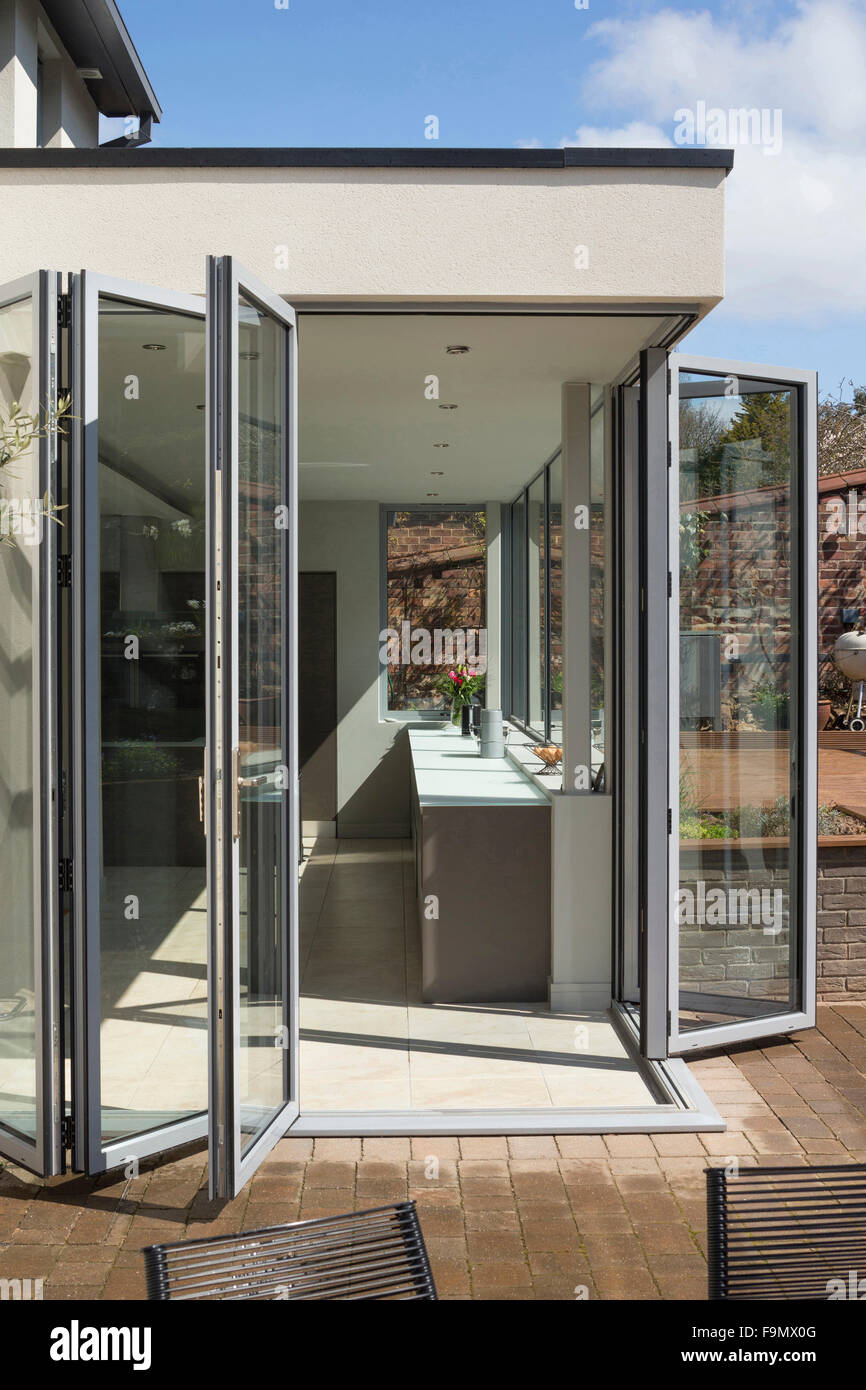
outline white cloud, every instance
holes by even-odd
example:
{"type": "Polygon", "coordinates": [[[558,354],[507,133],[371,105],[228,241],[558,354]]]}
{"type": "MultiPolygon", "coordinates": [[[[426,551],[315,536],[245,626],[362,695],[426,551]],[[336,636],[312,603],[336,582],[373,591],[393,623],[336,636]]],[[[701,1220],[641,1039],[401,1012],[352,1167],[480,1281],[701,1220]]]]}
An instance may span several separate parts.
{"type": "Polygon", "coordinates": [[[654,148],[673,144],[670,135],[666,134],[660,126],[639,121],[634,121],[614,129],[583,125],[578,128],[574,137],[560,140],[560,147],[571,146],[590,147],[647,147],[654,148]]]}
{"type": "Polygon", "coordinates": [[[581,126],[564,145],[671,145],[680,108],[696,110],[699,102],[727,111],[750,107],[781,111],[782,147],[775,156],[752,144],[736,144],[734,167],[727,184],[728,309],[744,317],[817,320],[831,314],[866,312],[864,213],[866,201],[866,5],[817,0],[770,24],[753,9],[728,21],[703,13],[659,12],[643,20],[609,20],[596,24],[586,38],[607,50],[586,76],[581,105],[620,114],[608,125],[581,126]]]}

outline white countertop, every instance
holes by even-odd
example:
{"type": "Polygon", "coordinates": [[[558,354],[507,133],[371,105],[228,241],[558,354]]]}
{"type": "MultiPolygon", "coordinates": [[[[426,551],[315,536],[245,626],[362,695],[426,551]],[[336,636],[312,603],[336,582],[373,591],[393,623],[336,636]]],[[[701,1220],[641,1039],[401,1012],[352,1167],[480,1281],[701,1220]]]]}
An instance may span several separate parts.
{"type": "Polygon", "coordinates": [[[550,806],[549,799],[533,779],[521,772],[509,758],[481,758],[474,737],[465,737],[453,726],[428,730],[409,729],[408,733],[420,807],[454,806],[458,807],[528,805],[550,806]]]}

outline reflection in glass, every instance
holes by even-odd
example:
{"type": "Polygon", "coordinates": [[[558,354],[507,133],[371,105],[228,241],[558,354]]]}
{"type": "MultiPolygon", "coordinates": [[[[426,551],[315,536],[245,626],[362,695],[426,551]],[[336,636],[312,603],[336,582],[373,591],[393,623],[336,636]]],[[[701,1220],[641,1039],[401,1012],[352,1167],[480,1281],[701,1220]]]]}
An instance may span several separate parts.
{"type": "Polygon", "coordinates": [[[551,464],[548,471],[549,503],[549,617],[550,667],[549,672],[550,738],[553,743],[562,744],[562,713],[564,701],[563,680],[563,644],[562,621],[563,587],[562,546],[563,542],[562,521],[562,458],[561,454],[551,464]]]}
{"type": "Polygon", "coordinates": [[[103,1140],[108,1142],[204,1111],[207,1105],[207,1026],[205,847],[198,811],[198,778],[202,771],[205,729],[205,555],[204,322],[198,318],[101,296],[99,302],[99,414],[98,459],[102,862],[101,927],[101,1087],[103,1140]]]}
{"type": "Polygon", "coordinates": [[[604,389],[595,385],[591,390],[590,454],[590,576],[589,585],[591,742],[592,784],[596,790],[605,790],[604,768],[606,743],[605,728],[606,579],[606,522],[604,389]]]}
{"type": "MultiPolygon", "coordinates": [[[[31,1141],[36,1135],[37,1111],[35,933],[39,928],[35,882],[34,817],[38,814],[35,787],[34,687],[38,679],[38,622],[38,548],[19,529],[20,503],[40,498],[37,448],[32,447],[0,471],[0,666],[0,904],[0,1125],[31,1141]]],[[[38,410],[35,384],[32,301],[28,298],[0,309],[0,414],[5,420],[16,403],[33,414],[38,410]]]]}
{"type": "Polygon", "coordinates": [[[724,379],[690,374],[681,380],[680,427],[680,890],[677,908],[680,931],[680,1026],[683,1030],[799,1008],[800,985],[795,936],[790,930],[794,843],[791,833],[792,634],[796,626],[791,550],[794,392],[740,379],[733,395],[724,379]]]}
{"type": "Polygon", "coordinates": [[[286,752],[283,741],[284,583],[285,499],[283,492],[285,344],[283,328],[242,297],[239,302],[238,423],[238,661],[240,812],[240,1012],[239,1105],[243,1150],[247,1149],[288,1099],[288,1039],[284,1004],[288,997],[285,913],[283,909],[286,838],[286,752]]]}

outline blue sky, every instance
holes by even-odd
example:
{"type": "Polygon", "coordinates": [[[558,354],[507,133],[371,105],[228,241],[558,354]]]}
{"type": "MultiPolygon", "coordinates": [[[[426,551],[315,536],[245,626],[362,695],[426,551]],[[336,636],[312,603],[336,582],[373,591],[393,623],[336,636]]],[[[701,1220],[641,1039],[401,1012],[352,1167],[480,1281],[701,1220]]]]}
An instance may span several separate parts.
{"type": "MultiPolygon", "coordinates": [[[[160,145],[348,145],[425,146],[424,117],[439,117],[439,146],[674,144],[678,110],[760,108],[778,126],[780,149],[767,151],[768,139],[735,140],[735,168],[728,182],[728,292],[726,300],[688,340],[689,350],[819,370],[823,389],[850,378],[866,384],[866,288],[863,208],[866,204],[866,92],[866,0],[738,0],[738,4],[592,0],[580,10],[572,0],[296,0],[281,10],[270,0],[120,0],[120,8],[166,114],[154,138],[160,145]]],[[[715,143],[731,143],[730,120],[715,143]]]]}

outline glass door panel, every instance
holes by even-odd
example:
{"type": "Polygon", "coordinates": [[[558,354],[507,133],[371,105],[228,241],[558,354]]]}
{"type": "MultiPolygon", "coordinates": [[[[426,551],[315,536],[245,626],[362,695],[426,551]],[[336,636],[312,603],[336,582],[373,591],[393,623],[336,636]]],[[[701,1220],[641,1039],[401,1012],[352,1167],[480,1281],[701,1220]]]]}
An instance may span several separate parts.
{"type": "Polygon", "coordinates": [[[296,407],[295,318],[292,310],[224,257],[209,262],[210,397],[208,414],[212,459],[213,634],[209,797],[217,812],[209,848],[212,858],[212,965],[216,1005],[211,1017],[211,1189],[216,1195],[233,1196],[297,1115],[297,783],[294,624],[296,558],[294,522],[296,407]]]}
{"type": "Polygon", "coordinates": [[[79,832],[76,865],[76,1155],[77,1165],[93,1173],[204,1134],[207,1120],[206,848],[198,805],[206,722],[206,595],[205,342],[204,301],[85,273],[75,279],[72,302],[78,363],[78,444],[73,465],[73,514],[77,525],[73,587],[76,598],[76,728],[81,751],[76,771],[79,832]]]}
{"type": "Polygon", "coordinates": [[[814,1020],[816,752],[815,709],[815,535],[814,376],[674,356],[671,393],[672,440],[670,557],[673,576],[670,621],[671,714],[670,1045],[673,1052],[736,1038],[774,1034],[814,1020]]]}
{"type": "Polygon", "coordinates": [[[0,671],[0,972],[0,1154],[45,1176],[61,1171],[60,1126],[62,1111],[58,859],[56,815],[57,724],[56,719],[56,620],[58,532],[62,518],[57,481],[57,275],[41,272],[0,288],[0,671]]]}

